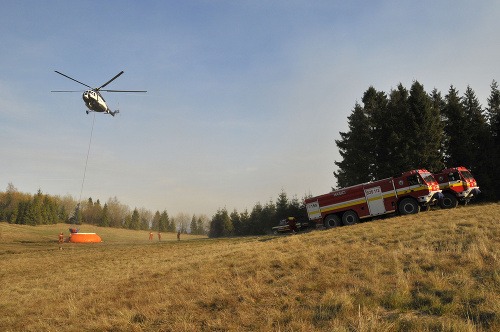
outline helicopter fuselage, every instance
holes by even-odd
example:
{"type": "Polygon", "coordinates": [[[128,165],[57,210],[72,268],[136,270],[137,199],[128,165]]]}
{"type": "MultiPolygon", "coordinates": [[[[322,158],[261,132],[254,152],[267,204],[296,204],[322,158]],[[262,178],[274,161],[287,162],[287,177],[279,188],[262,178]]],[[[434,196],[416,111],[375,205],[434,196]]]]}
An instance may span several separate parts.
{"type": "Polygon", "coordinates": [[[96,91],[92,90],[87,90],[83,93],[82,97],[89,111],[102,112],[106,113],[110,113],[110,111],[104,99],[100,93],[96,91]]]}

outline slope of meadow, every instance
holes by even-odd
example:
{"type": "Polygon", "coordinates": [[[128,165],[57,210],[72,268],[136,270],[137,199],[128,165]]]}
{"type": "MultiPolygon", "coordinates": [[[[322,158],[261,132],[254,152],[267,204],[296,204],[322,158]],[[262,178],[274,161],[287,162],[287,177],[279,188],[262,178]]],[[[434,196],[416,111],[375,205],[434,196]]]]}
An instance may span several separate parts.
{"type": "Polygon", "coordinates": [[[398,217],[362,223],[354,226],[287,236],[269,236],[223,239],[183,238],[179,243],[173,234],[164,235],[165,242],[147,241],[147,233],[109,229],[97,229],[105,243],[81,245],[65,243],[61,251],[56,241],[58,231],[67,229],[67,225],[29,227],[0,223],[0,330],[7,331],[254,331],[500,331],[500,271],[499,266],[500,204],[466,206],[453,210],[439,210],[406,217],[398,217]]]}

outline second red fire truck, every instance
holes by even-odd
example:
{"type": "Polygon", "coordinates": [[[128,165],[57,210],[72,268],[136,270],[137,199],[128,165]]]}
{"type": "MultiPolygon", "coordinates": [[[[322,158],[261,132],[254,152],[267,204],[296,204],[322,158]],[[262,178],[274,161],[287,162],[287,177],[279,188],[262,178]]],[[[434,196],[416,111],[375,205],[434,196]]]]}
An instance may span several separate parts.
{"type": "Polygon", "coordinates": [[[357,223],[360,219],[367,218],[398,212],[403,215],[417,213],[422,209],[426,210],[437,201],[443,198],[439,185],[431,173],[423,169],[406,171],[399,176],[339,189],[323,195],[305,199],[306,207],[309,219],[328,228],[344,225],[351,225],[357,223]]]}
{"type": "Polygon", "coordinates": [[[438,182],[444,196],[440,203],[440,208],[456,208],[459,202],[466,204],[473,198],[477,197],[480,193],[480,191],[476,181],[469,170],[464,167],[454,167],[445,169],[439,173],[433,175],[438,182]]]}

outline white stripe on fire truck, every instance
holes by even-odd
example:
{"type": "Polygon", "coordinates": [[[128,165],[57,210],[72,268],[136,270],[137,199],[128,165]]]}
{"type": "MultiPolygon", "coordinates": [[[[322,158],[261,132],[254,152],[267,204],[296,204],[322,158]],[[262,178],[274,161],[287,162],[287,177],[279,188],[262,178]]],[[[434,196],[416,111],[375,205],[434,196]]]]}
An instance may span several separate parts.
{"type": "Polygon", "coordinates": [[[366,202],[365,197],[361,197],[363,198],[359,198],[352,200],[340,203],[334,204],[320,208],[320,212],[322,213],[324,212],[328,212],[339,209],[356,205],[365,203],[366,202]]]}

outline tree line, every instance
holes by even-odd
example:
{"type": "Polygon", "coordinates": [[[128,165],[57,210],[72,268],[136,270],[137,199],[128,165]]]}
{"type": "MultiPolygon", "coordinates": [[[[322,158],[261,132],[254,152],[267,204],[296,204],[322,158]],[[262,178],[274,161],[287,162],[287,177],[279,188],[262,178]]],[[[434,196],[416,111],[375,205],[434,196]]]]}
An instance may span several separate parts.
{"type": "Polygon", "coordinates": [[[0,192],[0,221],[6,221],[10,223],[28,225],[43,225],[61,223],[66,223],[75,225],[88,224],[104,227],[111,227],[138,230],[155,230],[161,232],[177,232],[203,235],[207,234],[209,219],[205,215],[191,216],[181,213],[172,218],[166,210],[153,212],[144,208],[135,208],[131,210],[127,205],[120,203],[116,197],[108,199],[103,205],[98,198],[95,202],[91,197],[85,202],[79,202],[69,195],[64,197],[45,194],[40,190],[34,195],[19,192],[12,183],[9,183],[5,192],[0,192]]]}
{"type": "Polygon", "coordinates": [[[89,224],[104,227],[124,228],[135,230],[153,230],[161,232],[177,232],[204,235],[211,237],[257,235],[269,233],[272,227],[276,225],[279,220],[292,216],[300,220],[308,220],[303,203],[303,201],[295,197],[290,200],[285,192],[280,193],[275,203],[271,200],[264,204],[256,203],[250,212],[246,210],[240,214],[234,209],[230,214],[225,208],[219,209],[211,219],[204,215],[194,215],[190,216],[184,213],[180,213],[171,218],[166,210],[153,212],[144,208],[131,210],[127,205],[120,203],[116,197],[108,199],[103,205],[98,198],[95,202],[92,198],[80,203],[71,196],[52,196],[44,193],[40,190],[34,195],[20,192],[10,182],[5,192],[0,192],[0,221],[6,221],[10,223],[28,225],[43,225],[61,223],[74,225],[89,224]]]}
{"type": "Polygon", "coordinates": [[[175,217],[171,217],[166,210],[153,212],[144,208],[131,210],[127,205],[120,203],[116,197],[108,199],[103,205],[98,198],[95,202],[92,198],[80,203],[71,196],[52,196],[44,193],[40,190],[34,195],[19,192],[12,183],[9,183],[5,192],[0,192],[0,221],[6,221],[10,223],[28,225],[42,225],[64,223],[75,225],[88,224],[104,227],[124,228],[135,230],[153,230],[161,232],[179,232],[213,237],[230,236],[257,235],[269,233],[272,227],[276,225],[279,220],[292,216],[300,220],[306,220],[307,216],[303,205],[303,201],[296,198],[289,199],[286,193],[282,191],[275,203],[271,200],[265,204],[256,203],[250,213],[246,209],[242,214],[235,211],[229,213],[225,208],[219,209],[211,219],[204,215],[194,215],[190,216],[184,213],[179,213],[175,217]]]}
{"type": "Polygon", "coordinates": [[[300,221],[307,221],[307,215],[303,201],[294,196],[291,200],[283,190],[279,195],[275,204],[272,199],[264,205],[259,202],[255,204],[250,213],[246,210],[241,213],[234,209],[230,214],[226,208],[219,209],[216,214],[212,217],[208,234],[211,238],[218,237],[253,235],[260,235],[270,233],[272,227],[277,225],[279,220],[289,217],[294,217],[300,221]]]}
{"type": "Polygon", "coordinates": [[[472,171],[482,191],[482,200],[498,200],[500,196],[499,178],[500,158],[500,94],[497,82],[493,81],[490,86],[491,90],[486,107],[482,106],[470,85],[462,96],[452,84],[444,98],[437,88],[428,93],[418,81],[414,81],[409,90],[401,84],[387,94],[371,86],[364,93],[361,100],[362,104],[356,102],[352,111],[348,118],[348,131],[340,133],[340,139],[335,141],[343,160],[335,161],[336,170],[334,174],[339,188],[393,176],[407,170],[425,168],[432,172],[438,172],[448,167],[464,166],[472,171]]]}

